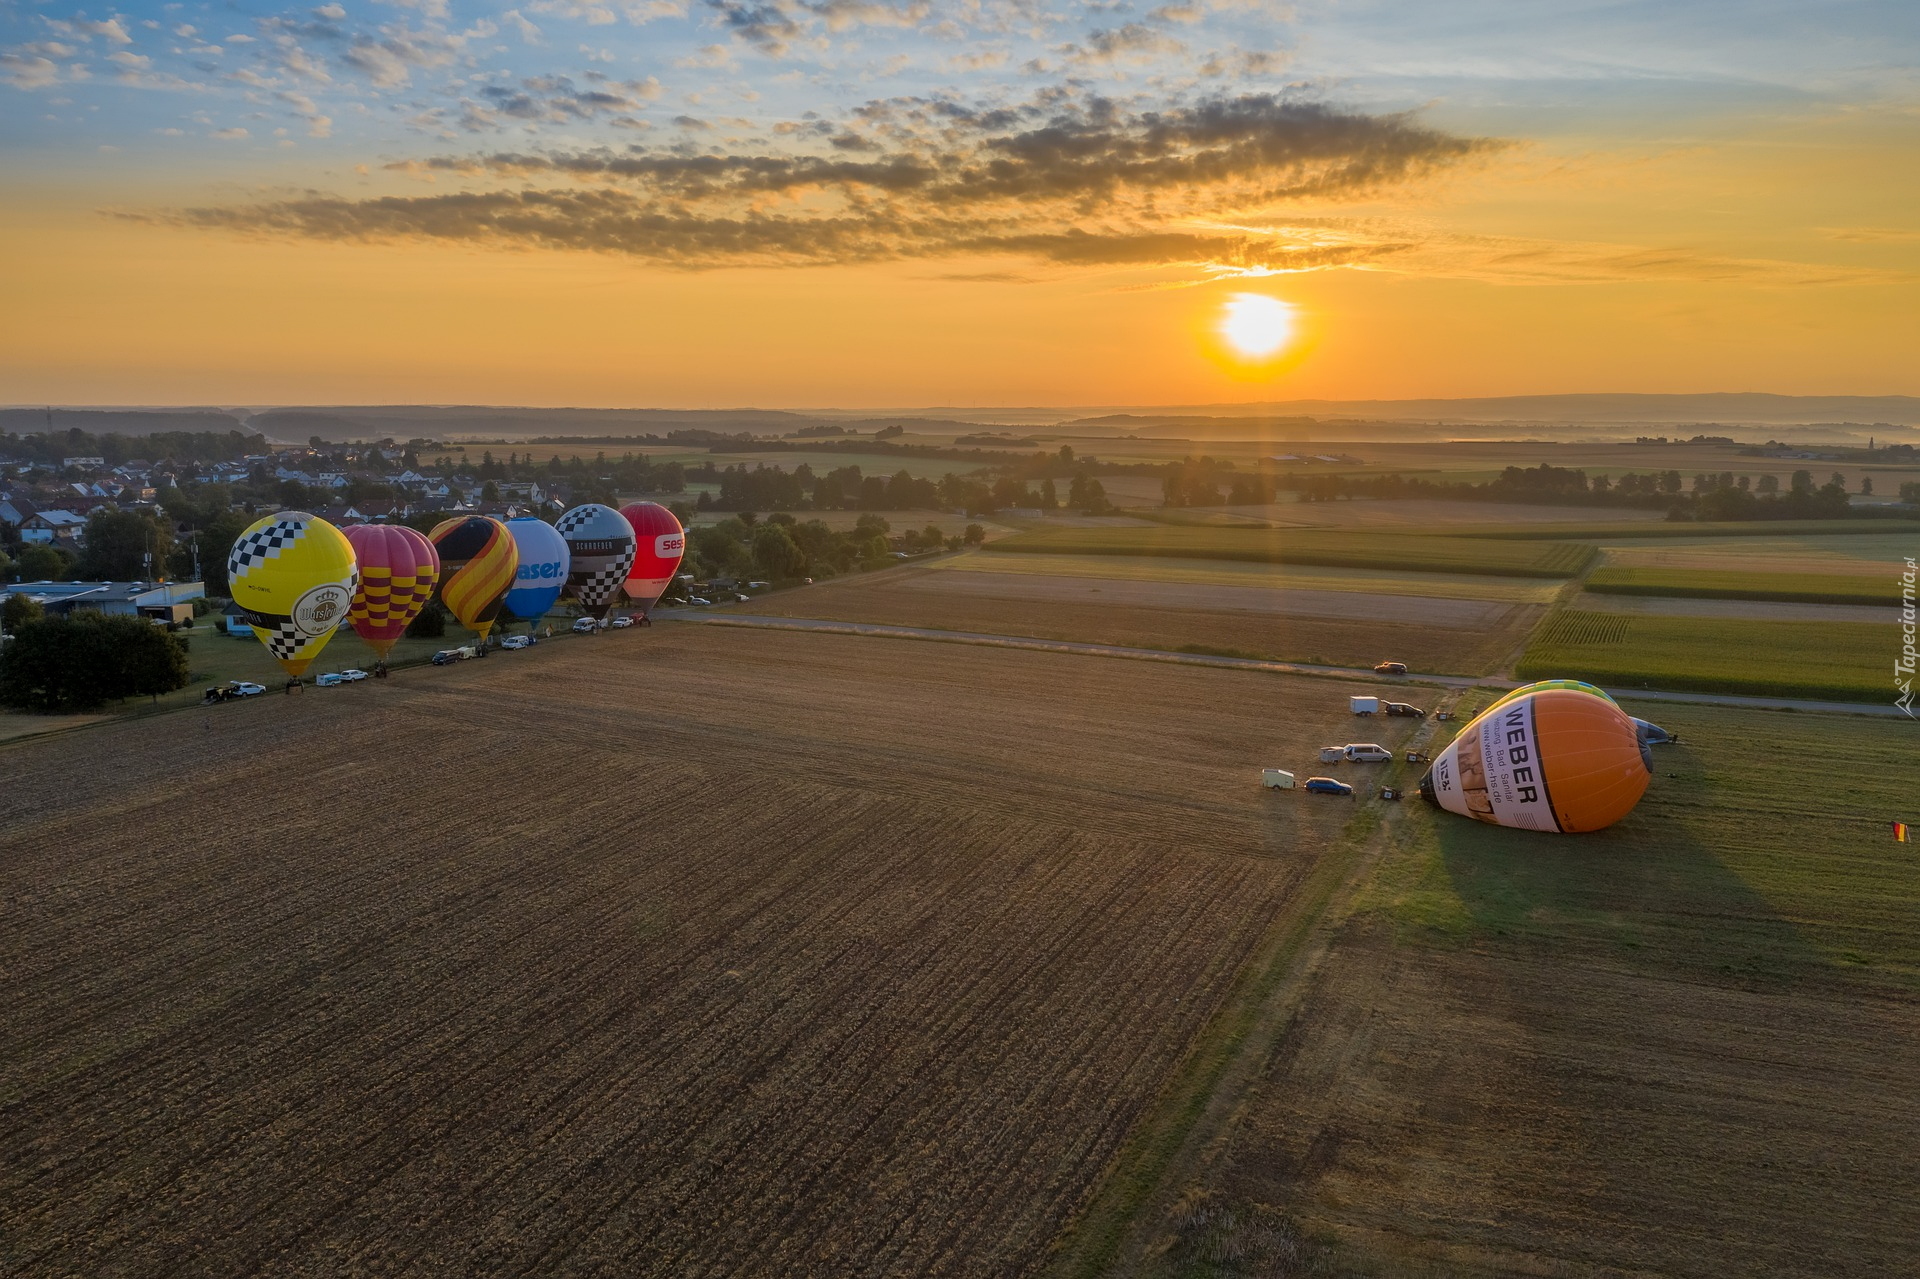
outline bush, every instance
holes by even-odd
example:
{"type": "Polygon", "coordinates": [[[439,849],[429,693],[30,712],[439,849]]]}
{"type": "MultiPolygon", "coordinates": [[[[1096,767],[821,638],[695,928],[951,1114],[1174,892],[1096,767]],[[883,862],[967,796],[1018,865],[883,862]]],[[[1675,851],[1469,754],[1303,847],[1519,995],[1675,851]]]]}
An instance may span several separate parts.
{"type": "Polygon", "coordinates": [[[138,617],[109,617],[87,610],[68,616],[47,617],[23,624],[0,656],[0,705],[43,714],[95,709],[108,701],[143,695],[154,696],[186,687],[190,675],[185,645],[162,629],[138,617]]]}
{"type": "Polygon", "coordinates": [[[405,636],[413,638],[440,638],[444,636],[448,612],[437,597],[428,602],[422,610],[405,629],[405,636]]]}

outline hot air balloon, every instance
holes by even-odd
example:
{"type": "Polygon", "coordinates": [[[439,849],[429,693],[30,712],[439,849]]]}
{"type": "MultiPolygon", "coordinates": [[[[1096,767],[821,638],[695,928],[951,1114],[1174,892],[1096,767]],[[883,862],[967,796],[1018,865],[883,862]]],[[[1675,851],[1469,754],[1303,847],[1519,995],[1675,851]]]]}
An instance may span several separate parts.
{"type": "Polygon", "coordinates": [[[677,517],[664,507],[652,502],[640,502],[623,507],[619,512],[631,525],[636,541],[635,556],[624,585],[626,595],[646,614],[670,584],[684,554],[686,539],[684,530],[677,517]]]}
{"type": "Polygon", "coordinates": [[[354,548],[337,528],[316,516],[298,511],[284,511],[258,519],[241,534],[229,552],[228,569],[231,595],[255,634],[292,678],[299,677],[327,642],[340,622],[346,619],[358,584],[354,548]]]}
{"type": "Polygon", "coordinates": [[[1633,809],[1651,781],[1651,761],[1630,717],[1607,699],[1574,689],[1554,688],[1525,694],[1476,717],[1437,759],[1420,785],[1423,797],[1445,810],[1496,825],[1541,831],[1573,833],[1599,830],[1619,820],[1633,809]]]}
{"type": "Polygon", "coordinates": [[[566,540],[553,526],[535,516],[521,516],[507,522],[506,527],[513,539],[518,553],[518,567],[514,585],[505,598],[504,609],[518,619],[534,623],[550,610],[567,584],[570,556],[566,540]]]}
{"type": "Polygon", "coordinates": [[[440,557],[442,571],[441,598],[457,619],[484,640],[496,619],[505,596],[514,583],[519,558],[513,538],[503,523],[482,515],[452,518],[436,526],[428,535],[440,557]]]}
{"type": "Polygon", "coordinates": [[[426,536],[405,525],[355,525],[343,531],[358,559],[359,581],[348,617],[354,630],[375,652],[381,663],[431,598],[440,574],[440,558],[426,536]]]}
{"type": "Polygon", "coordinates": [[[635,554],[634,529],[616,509],[597,503],[590,503],[567,510],[556,523],[556,529],[566,540],[570,557],[568,586],[585,614],[603,621],[626,578],[635,554]]]}

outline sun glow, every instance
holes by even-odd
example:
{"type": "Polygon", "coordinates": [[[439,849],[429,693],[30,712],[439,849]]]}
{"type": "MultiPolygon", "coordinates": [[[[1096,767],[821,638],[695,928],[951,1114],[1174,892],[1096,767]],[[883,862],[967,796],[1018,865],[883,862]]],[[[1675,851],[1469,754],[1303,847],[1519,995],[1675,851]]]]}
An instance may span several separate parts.
{"type": "Polygon", "coordinates": [[[1281,351],[1292,339],[1294,328],[1294,309],[1290,304],[1262,294],[1237,293],[1226,302],[1218,330],[1228,344],[1242,357],[1250,359],[1265,359],[1281,351]]]}

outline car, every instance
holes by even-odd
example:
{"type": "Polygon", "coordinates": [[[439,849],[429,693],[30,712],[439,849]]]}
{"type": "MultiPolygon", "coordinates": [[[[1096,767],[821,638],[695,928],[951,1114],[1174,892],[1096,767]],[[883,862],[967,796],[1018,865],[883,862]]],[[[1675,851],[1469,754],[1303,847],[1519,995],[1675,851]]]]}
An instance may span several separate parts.
{"type": "Polygon", "coordinates": [[[265,686],[258,683],[243,681],[231,681],[228,686],[233,696],[245,697],[263,694],[266,690],[265,686]]]}
{"type": "Polygon", "coordinates": [[[315,682],[316,686],[323,687],[338,686],[345,682],[344,676],[339,673],[325,673],[316,677],[315,682]]]}
{"type": "Polygon", "coordinates": [[[571,627],[573,632],[579,634],[587,634],[596,633],[599,628],[593,618],[583,616],[574,620],[571,627]]]}
{"type": "Polygon", "coordinates": [[[698,596],[689,596],[687,602],[691,606],[711,606],[712,600],[698,596]]]}
{"type": "Polygon", "coordinates": [[[347,682],[358,682],[368,678],[367,672],[355,668],[351,668],[340,672],[340,678],[347,682]]]}
{"type": "Polygon", "coordinates": [[[743,593],[737,594],[735,602],[740,602],[744,603],[751,602],[751,597],[743,593]]]}
{"type": "Polygon", "coordinates": [[[613,628],[621,629],[630,628],[633,624],[633,618],[629,615],[622,614],[612,617],[611,624],[613,628]]]}
{"type": "Polygon", "coordinates": [[[1389,675],[1405,675],[1409,672],[1406,664],[1401,662],[1384,661],[1375,665],[1373,669],[1375,673],[1389,675]]]}
{"type": "Polygon", "coordinates": [[[443,666],[463,660],[467,655],[463,649],[456,648],[454,649],[442,650],[432,654],[431,663],[437,666],[443,666]]]}
{"type": "Polygon", "coordinates": [[[1352,796],[1355,792],[1353,787],[1335,779],[1323,777],[1313,777],[1306,781],[1304,788],[1308,793],[1352,796]]]}
{"type": "Polygon", "coordinates": [[[225,685],[208,687],[203,694],[203,704],[214,704],[256,695],[265,692],[264,686],[256,683],[241,681],[231,681],[225,685]]]}
{"type": "Polygon", "coordinates": [[[534,643],[532,637],[524,635],[512,635],[504,637],[501,641],[500,646],[503,650],[519,650],[528,648],[534,643]]]}
{"type": "Polygon", "coordinates": [[[1390,762],[1393,754],[1382,746],[1370,743],[1349,743],[1344,748],[1344,756],[1348,761],[1359,762],[1390,762]]]}
{"type": "Polygon", "coordinates": [[[1426,712],[1421,708],[1410,704],[1389,701],[1384,703],[1384,710],[1388,716],[1424,718],[1426,712]]]}

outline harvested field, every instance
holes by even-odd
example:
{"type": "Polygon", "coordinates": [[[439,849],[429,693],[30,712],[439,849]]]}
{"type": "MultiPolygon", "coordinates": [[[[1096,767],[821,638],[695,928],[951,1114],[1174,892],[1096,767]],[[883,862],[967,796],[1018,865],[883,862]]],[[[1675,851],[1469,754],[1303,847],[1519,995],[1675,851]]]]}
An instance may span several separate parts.
{"type": "Polygon", "coordinates": [[[958,573],[931,573],[902,578],[898,589],[996,600],[1118,605],[1129,609],[1258,613],[1280,617],[1310,617],[1423,624],[1449,628],[1473,628],[1499,625],[1510,607],[1500,602],[1305,588],[1273,588],[1249,584],[1239,585],[971,571],[958,573]]]}
{"type": "Polygon", "coordinates": [[[1532,637],[1515,673],[1521,679],[1575,677],[1612,687],[1641,687],[1738,694],[1891,701],[1895,694],[1891,673],[1900,638],[1890,610],[1881,610],[1881,624],[1852,621],[1749,620],[1719,616],[1681,616],[1569,609],[1554,614],[1532,637]]]}
{"type": "MultiPolygon", "coordinates": [[[[1355,804],[1261,791],[1256,771],[1352,733],[1340,686],[1253,674],[865,639],[667,626],[398,675],[381,685],[160,716],[7,749],[0,1028],[0,1270],[7,1274],[1013,1275],[1031,1269],[1095,1179],[1355,804]]],[[[1406,731],[1397,721],[1368,725],[1391,745],[1406,731]]]]}
{"type": "Polygon", "coordinates": [[[1543,611],[1543,606],[1404,597],[1387,606],[1407,618],[1433,619],[1450,607],[1476,610],[1453,625],[1440,620],[1366,621],[1360,610],[1374,608],[1363,593],[1312,591],[1321,608],[1344,610],[1340,615],[1314,617],[1236,608],[1230,602],[1244,595],[1274,594],[1229,587],[1200,587],[1090,579],[1076,595],[1064,596],[1055,577],[911,567],[845,579],[756,599],[752,611],[768,615],[867,622],[1267,658],[1353,666],[1392,659],[1427,673],[1484,674],[1497,669],[1518,647],[1543,611]],[[1197,589],[1191,607],[1145,601],[1148,592],[1197,589]]]}
{"type": "Polygon", "coordinates": [[[1745,574],[1868,577],[1878,582],[1896,572],[1920,544],[1920,525],[1890,527],[1879,521],[1855,521],[1852,535],[1817,530],[1793,536],[1779,532],[1735,538],[1679,538],[1662,541],[1631,541],[1614,544],[1603,541],[1608,566],[1679,572],[1736,572],[1745,574]]]}
{"type": "Polygon", "coordinates": [[[1519,578],[1255,563],[1242,561],[1121,556],[1024,554],[1015,556],[965,554],[939,559],[928,566],[943,571],[1097,578],[1125,581],[1157,581],[1288,590],[1344,591],[1514,603],[1549,603],[1563,587],[1560,583],[1519,578]]]}
{"type": "Polygon", "coordinates": [[[1296,564],[1541,578],[1570,578],[1581,573],[1598,553],[1592,545],[1574,542],[1471,539],[1394,533],[1300,531],[1284,529],[1161,526],[1111,529],[1044,529],[996,542],[988,549],[997,553],[1094,554],[1218,559],[1278,564],[1296,564]]]}
{"type": "Polygon", "coordinates": [[[1263,505],[1222,507],[1229,513],[1303,527],[1327,527],[1456,532],[1455,526],[1479,528],[1490,526],[1542,526],[1539,536],[1561,536],[1553,525],[1578,526],[1578,536],[1584,539],[1618,531],[1619,527],[1664,520],[1664,512],[1624,508],[1602,508],[1418,499],[1356,499],[1331,502],[1279,502],[1263,505]]]}
{"type": "Polygon", "coordinates": [[[1884,818],[1911,803],[1912,725],[1856,719],[1642,705],[1683,742],[1657,751],[1657,782],[1634,815],[1611,831],[1574,840],[1483,827],[1410,805],[1397,816],[1387,859],[1336,939],[1259,1090],[1211,1176],[1168,1230],[1173,1274],[1211,1274],[1884,1276],[1909,1273],[1920,1230],[1920,1053],[1920,890],[1909,849],[1890,840],[1884,818]],[[1847,759],[1848,783],[1809,803],[1807,760],[1847,759]],[[1280,1269],[1291,1249],[1321,1268],[1280,1269]],[[1201,1264],[1224,1254],[1239,1256],[1238,1267],[1201,1264]]]}

